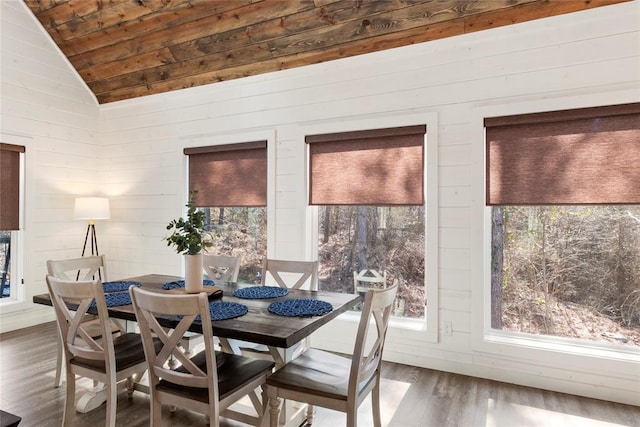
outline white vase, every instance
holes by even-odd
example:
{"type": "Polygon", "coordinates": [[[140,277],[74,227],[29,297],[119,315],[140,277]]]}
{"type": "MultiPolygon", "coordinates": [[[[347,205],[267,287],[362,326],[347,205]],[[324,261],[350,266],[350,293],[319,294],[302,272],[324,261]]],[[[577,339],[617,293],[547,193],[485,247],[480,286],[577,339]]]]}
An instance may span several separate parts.
{"type": "Polygon", "coordinates": [[[194,255],[184,255],[185,263],[185,291],[188,293],[198,293],[203,291],[203,258],[201,253],[194,255]]]}

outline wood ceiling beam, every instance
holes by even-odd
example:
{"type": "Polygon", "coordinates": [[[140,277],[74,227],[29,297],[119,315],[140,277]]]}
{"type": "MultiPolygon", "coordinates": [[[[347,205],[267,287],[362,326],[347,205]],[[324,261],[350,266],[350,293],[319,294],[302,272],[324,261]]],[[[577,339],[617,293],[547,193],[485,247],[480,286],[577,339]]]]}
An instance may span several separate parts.
{"type": "MultiPolygon", "coordinates": [[[[87,40],[83,49],[77,54],[69,55],[69,59],[73,64],[77,58],[83,58],[85,63],[89,66],[128,58],[128,57],[195,40],[214,34],[248,26],[255,22],[293,13],[304,9],[313,7],[311,0],[290,2],[256,2],[214,13],[203,4],[191,9],[181,9],[179,13],[157,16],[156,19],[167,18],[159,22],[152,22],[135,23],[113,31],[103,36],[105,40],[113,41],[95,49],[96,43],[91,40],[87,40]],[[123,37],[122,31],[126,33],[123,37]]],[[[79,65],[78,70],[87,68],[79,65]]],[[[82,44],[81,40],[77,42],[82,44]]]]}
{"type": "MultiPolygon", "coordinates": [[[[215,54],[203,56],[194,56],[203,51],[194,51],[189,45],[189,51],[181,56],[193,58],[159,66],[156,64],[144,70],[122,74],[112,78],[101,78],[97,76],[84,76],[96,94],[141,85],[147,86],[160,81],[180,79],[195,75],[204,74],[212,70],[223,70],[229,68],[235,68],[251,63],[258,63],[281,57],[301,54],[320,50],[324,51],[356,41],[361,41],[374,37],[388,36],[397,41],[393,47],[407,43],[406,36],[396,37],[390,35],[413,29],[423,28],[428,25],[463,17],[469,14],[477,14],[505,7],[505,2],[477,2],[473,0],[448,0],[436,2],[418,2],[411,6],[391,11],[385,10],[383,2],[378,2],[365,9],[358,9],[356,13],[350,11],[340,15],[344,9],[331,15],[333,19],[331,25],[321,16],[309,17],[306,27],[298,29],[291,35],[269,39],[265,42],[249,43],[240,43],[239,49],[228,43],[221,42],[215,54]]],[[[172,49],[173,56],[178,60],[181,54],[172,49]]],[[[516,0],[522,3],[535,2],[540,0],[516,0]]]]}
{"type": "Polygon", "coordinates": [[[527,21],[631,0],[285,0],[24,0],[98,98],[103,103],[201,85],[363,54],[527,21]]]}

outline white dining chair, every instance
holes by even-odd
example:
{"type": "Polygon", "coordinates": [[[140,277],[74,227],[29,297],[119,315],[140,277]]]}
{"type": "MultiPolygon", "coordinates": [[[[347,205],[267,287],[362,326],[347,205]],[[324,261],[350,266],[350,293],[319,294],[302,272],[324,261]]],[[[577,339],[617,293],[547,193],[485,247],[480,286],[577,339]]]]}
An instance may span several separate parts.
{"type": "Polygon", "coordinates": [[[208,298],[206,292],[195,294],[167,294],[131,287],[129,291],[142,336],[148,367],[152,426],[162,426],[162,404],[177,406],[208,415],[210,426],[219,427],[219,417],[224,416],[240,420],[251,425],[261,426],[266,413],[266,397],[263,392],[261,401],[254,391],[263,387],[274,366],[274,362],[252,359],[237,355],[214,351],[214,339],[208,298]],[[178,344],[182,336],[195,322],[199,322],[204,340],[204,349],[190,358],[178,344]],[[249,397],[255,411],[255,415],[233,411],[230,406],[245,396],[249,397]],[[159,323],[167,316],[180,319],[176,326],[168,330],[159,323]],[[162,348],[155,348],[153,344],[154,335],[163,342],[162,348]],[[171,358],[179,363],[172,363],[171,358]]]}
{"type": "MultiPolygon", "coordinates": [[[[367,291],[372,288],[387,288],[387,282],[386,271],[380,272],[374,269],[364,269],[362,270],[353,272],[354,284],[354,293],[361,296],[363,302],[367,291]]],[[[357,310],[361,309],[363,303],[359,303],[356,307],[357,310]]]]}
{"type": "Polygon", "coordinates": [[[66,392],[62,426],[71,425],[75,412],[75,399],[76,375],[88,378],[105,384],[106,391],[106,426],[115,427],[118,383],[127,379],[127,390],[131,395],[146,369],[146,364],[140,334],[124,333],[118,337],[113,336],[102,282],[98,279],[87,281],[64,280],[48,275],[46,280],[61,336],[63,337],[63,345],[66,374],[66,392]],[[93,338],[85,329],[87,325],[95,329],[96,322],[101,330],[100,339],[93,338]],[[97,319],[86,314],[94,305],[97,311],[97,319]]]}
{"type": "MultiPolygon", "coordinates": [[[[58,260],[47,260],[47,268],[48,274],[57,278],[70,281],[87,281],[96,278],[106,281],[107,273],[105,254],[96,256],[89,256],[78,258],[58,260]]],[[[54,383],[54,387],[60,387],[62,382],[64,366],[63,349],[63,341],[60,334],[58,338],[56,361],[56,369],[54,383]]],[[[98,321],[92,323],[88,321],[84,326],[85,330],[94,338],[99,338],[101,333],[101,328],[98,321]]],[[[114,320],[110,321],[112,333],[117,334],[121,333],[123,329],[122,325],[121,325],[114,320]]]]}
{"type": "MultiPolygon", "coordinates": [[[[391,311],[398,287],[397,280],[392,286],[385,289],[372,289],[367,292],[358,328],[353,352],[351,356],[345,356],[317,349],[311,348],[295,359],[283,366],[267,379],[267,392],[269,397],[270,427],[277,427],[281,400],[286,399],[323,407],[346,413],[346,427],[357,427],[357,409],[366,397],[371,394],[373,410],[373,427],[381,427],[380,402],[380,367],[391,311]]],[[[313,424],[313,414],[307,412],[307,425],[313,424]]]]}
{"type": "Polygon", "coordinates": [[[212,280],[219,280],[225,282],[237,282],[240,265],[240,258],[238,257],[218,255],[208,254],[203,254],[203,268],[208,278],[212,280]]]}
{"type": "MultiPolygon", "coordinates": [[[[280,287],[290,289],[299,289],[306,285],[311,290],[317,290],[318,284],[318,261],[297,261],[289,260],[267,259],[263,265],[262,271],[261,282],[263,286],[275,284],[280,287]]],[[[284,363],[282,357],[263,345],[242,341],[232,340],[228,340],[228,345],[232,348],[235,353],[239,353],[249,357],[257,357],[269,360],[274,359],[279,366],[284,363]]],[[[293,358],[303,350],[308,341],[305,340],[295,344],[291,348],[286,350],[290,354],[283,359],[293,358]]]]}

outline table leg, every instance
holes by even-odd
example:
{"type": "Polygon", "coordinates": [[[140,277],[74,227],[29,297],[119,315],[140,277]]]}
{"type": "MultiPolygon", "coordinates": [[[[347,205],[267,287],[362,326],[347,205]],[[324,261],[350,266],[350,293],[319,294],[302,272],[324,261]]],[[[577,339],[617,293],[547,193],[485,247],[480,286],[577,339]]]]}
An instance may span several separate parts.
{"type": "Polygon", "coordinates": [[[240,354],[240,350],[237,345],[232,345],[232,343],[226,338],[219,338],[220,346],[223,352],[231,354],[240,354]]]}
{"type": "Polygon", "coordinates": [[[87,413],[99,407],[106,402],[106,389],[104,383],[100,383],[88,392],[82,395],[78,401],[76,405],[76,411],[82,413],[87,413]]]}
{"type": "MultiPolygon", "coordinates": [[[[81,396],[76,403],[76,411],[80,413],[87,413],[96,409],[106,402],[107,397],[106,392],[106,386],[102,383],[97,383],[92,389],[81,396]]],[[[144,370],[132,376],[132,378],[118,384],[118,387],[126,387],[129,393],[131,393],[135,390],[149,394],[149,389],[147,385],[140,383],[140,381],[147,370],[144,370]]]]}
{"type": "MultiPolygon", "coordinates": [[[[106,402],[106,389],[104,384],[96,382],[93,388],[88,392],[81,396],[76,405],[76,411],[82,413],[87,413],[99,407],[106,402]]],[[[137,332],[137,322],[115,319],[111,319],[119,326],[122,331],[129,332],[137,332]]]]}

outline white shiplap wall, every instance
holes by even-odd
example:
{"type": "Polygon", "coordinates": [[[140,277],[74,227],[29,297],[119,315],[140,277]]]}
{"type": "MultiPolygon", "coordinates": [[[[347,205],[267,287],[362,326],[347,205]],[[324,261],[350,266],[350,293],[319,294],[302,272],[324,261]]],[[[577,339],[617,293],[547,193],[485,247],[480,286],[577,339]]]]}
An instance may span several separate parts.
{"type": "Polygon", "coordinates": [[[53,310],[29,304],[33,295],[45,292],[46,259],[79,257],[87,222],[72,220],[74,195],[99,194],[100,168],[100,141],[97,136],[99,112],[95,98],[21,1],[1,0],[0,5],[0,73],[0,140],[5,143],[24,145],[26,149],[25,159],[26,181],[25,201],[27,208],[23,218],[24,242],[22,249],[24,255],[24,281],[27,285],[18,285],[18,291],[23,301],[0,305],[0,331],[6,331],[53,319],[53,310]]]}
{"type": "MultiPolygon", "coordinates": [[[[434,342],[417,332],[395,329],[389,333],[385,356],[391,360],[640,405],[640,355],[605,352],[590,357],[563,347],[530,349],[514,342],[487,342],[484,338],[483,315],[485,249],[482,187],[483,147],[482,117],[640,101],[640,13],[637,1],[317,65],[95,107],[82,86],[72,96],[53,82],[43,85],[48,97],[64,105],[63,112],[51,107],[36,94],[27,98],[45,113],[48,123],[34,127],[55,128],[55,140],[45,130],[36,133],[42,155],[36,157],[38,173],[27,215],[38,219],[33,226],[40,232],[27,243],[36,255],[26,263],[31,286],[40,293],[45,257],[65,255],[71,247],[77,251],[78,224],[70,221],[70,192],[86,190],[82,185],[95,184],[112,199],[112,220],[100,225],[102,251],[108,255],[113,278],[153,272],[181,274],[180,259],[163,243],[166,222],[181,214],[186,192],[183,147],[255,140],[257,136],[270,140],[270,256],[295,259],[313,257],[310,214],[306,205],[304,132],[309,129],[335,130],[368,122],[384,127],[408,116],[437,116],[438,182],[439,219],[437,240],[439,249],[439,318],[452,323],[453,333],[434,342]],[[70,117],[86,110],[85,124],[70,117]],[[101,173],[97,178],[89,165],[96,166],[101,173]],[[85,157],[78,156],[77,150],[90,153],[85,157]]],[[[349,352],[356,325],[348,319],[331,323],[315,335],[313,344],[349,352]]],[[[29,60],[41,56],[37,46],[22,47],[13,53],[29,51],[29,60]]],[[[18,34],[36,32],[31,24],[12,29],[18,34]]],[[[22,105],[18,97],[27,89],[17,88],[10,105],[22,105]]],[[[4,98],[5,83],[5,68],[3,64],[3,131],[5,115],[4,98]]],[[[47,68],[62,60],[53,58],[47,68]]],[[[79,83],[71,73],[68,80],[79,83]]]]}

